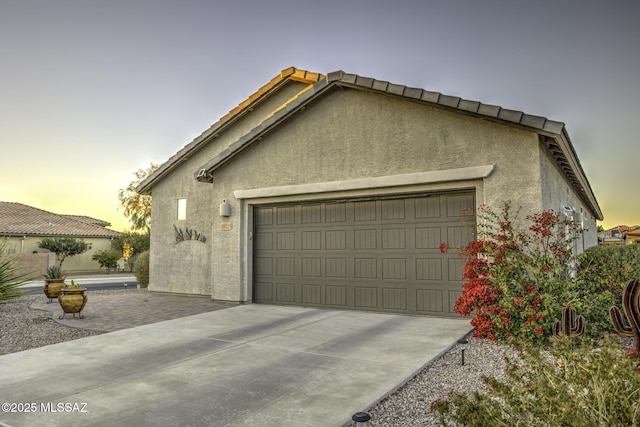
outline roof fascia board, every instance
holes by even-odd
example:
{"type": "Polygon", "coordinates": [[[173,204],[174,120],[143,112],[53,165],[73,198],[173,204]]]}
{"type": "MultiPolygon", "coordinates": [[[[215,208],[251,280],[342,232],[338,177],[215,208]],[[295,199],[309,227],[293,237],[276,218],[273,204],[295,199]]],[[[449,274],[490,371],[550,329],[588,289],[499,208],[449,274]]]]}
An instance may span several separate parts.
{"type": "Polygon", "coordinates": [[[591,208],[595,216],[598,220],[603,221],[604,217],[599,205],[592,190],[569,138],[567,131],[564,128],[562,133],[553,139],[559,144],[561,149],[565,155],[571,169],[576,176],[577,182],[576,184],[569,179],[578,193],[578,194],[591,208]]]}

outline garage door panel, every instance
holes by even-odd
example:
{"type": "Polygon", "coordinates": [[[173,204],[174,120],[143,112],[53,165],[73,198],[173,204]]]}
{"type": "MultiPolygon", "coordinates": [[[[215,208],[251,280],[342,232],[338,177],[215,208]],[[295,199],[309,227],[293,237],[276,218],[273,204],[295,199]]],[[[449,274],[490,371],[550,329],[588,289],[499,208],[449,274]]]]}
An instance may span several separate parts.
{"type": "Polygon", "coordinates": [[[295,218],[295,210],[296,212],[295,206],[287,206],[283,207],[276,207],[276,225],[288,225],[296,223],[295,218]]]}
{"type": "Polygon", "coordinates": [[[322,257],[304,257],[301,259],[302,275],[304,277],[322,277],[322,257]]]}
{"type": "Polygon", "coordinates": [[[323,305],[322,292],[322,286],[319,284],[307,284],[303,283],[301,287],[301,304],[318,305],[323,305]]]}
{"type": "Polygon", "coordinates": [[[370,221],[374,221],[378,219],[376,201],[363,201],[361,202],[354,202],[354,222],[370,221]]]}
{"type": "Polygon", "coordinates": [[[254,223],[256,226],[273,225],[273,214],[274,208],[265,207],[254,210],[254,223]]]}
{"type": "Polygon", "coordinates": [[[256,233],[255,238],[254,250],[270,250],[274,249],[273,240],[273,233],[269,232],[262,232],[260,233],[256,233]]]}
{"type": "Polygon", "coordinates": [[[450,247],[456,248],[460,248],[464,246],[469,242],[470,232],[467,226],[461,225],[463,226],[451,226],[447,227],[447,242],[450,247]]]}
{"type": "Polygon", "coordinates": [[[258,276],[273,275],[274,271],[273,266],[273,258],[269,257],[256,257],[254,263],[254,270],[258,276]]]}
{"type": "Polygon", "coordinates": [[[442,275],[442,258],[416,258],[416,280],[423,281],[441,281],[443,276],[442,275]]]}
{"type": "Polygon", "coordinates": [[[304,224],[318,224],[322,222],[321,216],[322,210],[322,205],[318,204],[319,205],[306,205],[302,206],[301,213],[301,222],[304,224]]]}
{"type": "Polygon", "coordinates": [[[415,199],[415,219],[425,219],[429,218],[432,219],[436,218],[440,218],[441,214],[441,197],[423,197],[415,199]]]}
{"type": "Polygon", "coordinates": [[[296,282],[290,282],[288,283],[276,283],[276,301],[282,303],[295,303],[296,293],[296,282]]]}
{"type": "Polygon", "coordinates": [[[276,257],[276,276],[296,276],[296,257],[276,257]]]}
{"type": "Polygon", "coordinates": [[[296,248],[295,241],[296,243],[296,233],[293,231],[288,231],[284,232],[276,232],[276,250],[295,250],[296,248]]]}
{"type": "Polygon", "coordinates": [[[406,228],[393,228],[391,229],[382,229],[382,250],[397,249],[407,249],[406,228]]]}
{"type": "Polygon", "coordinates": [[[451,281],[462,282],[463,278],[462,276],[465,263],[463,259],[459,258],[448,258],[447,261],[448,268],[447,271],[448,274],[446,280],[451,281]]]}
{"type": "Polygon", "coordinates": [[[301,234],[301,238],[302,242],[301,247],[302,250],[322,250],[322,235],[321,231],[303,231],[301,234]]]}
{"type": "Polygon", "coordinates": [[[441,227],[419,227],[414,230],[415,236],[415,249],[438,249],[443,240],[441,237],[441,227]]]}
{"type": "Polygon", "coordinates": [[[446,201],[447,210],[446,210],[448,218],[459,218],[463,217],[467,215],[467,210],[471,208],[473,213],[474,203],[474,198],[472,194],[462,194],[458,195],[451,195],[447,196],[446,201]]]}
{"type": "Polygon", "coordinates": [[[347,278],[347,260],[346,256],[341,258],[325,258],[325,277],[330,278],[347,278]]]}
{"type": "Polygon", "coordinates": [[[405,206],[406,200],[402,199],[398,199],[394,200],[385,200],[381,201],[381,219],[384,221],[403,219],[405,219],[406,215],[405,210],[405,206]]]}
{"type": "Polygon", "coordinates": [[[329,251],[342,250],[347,250],[347,230],[326,230],[325,233],[325,249],[329,251]]]}
{"type": "Polygon", "coordinates": [[[378,309],[378,293],[379,289],[377,287],[355,286],[354,289],[354,307],[357,309],[378,309]]]}
{"type": "Polygon", "coordinates": [[[367,251],[374,250],[378,248],[378,229],[356,229],[353,231],[354,241],[353,247],[356,251],[360,250],[367,251]]]}
{"type": "Polygon", "coordinates": [[[440,315],[444,314],[444,293],[442,290],[426,289],[418,289],[416,292],[416,311],[422,314],[435,314],[440,315]]]}
{"type": "Polygon", "coordinates": [[[475,211],[473,194],[443,194],[388,200],[376,200],[337,202],[258,207],[254,207],[254,301],[265,303],[323,306],[338,308],[452,316],[455,300],[461,294],[463,261],[454,253],[442,254],[439,249],[442,242],[446,241],[452,246],[463,246],[474,237],[468,224],[474,217],[467,214],[466,209],[475,211]]]}
{"type": "Polygon", "coordinates": [[[407,299],[408,295],[408,290],[405,288],[382,288],[382,309],[388,311],[407,311],[408,303],[407,299]]]}
{"type": "Polygon", "coordinates": [[[325,223],[337,223],[346,222],[346,203],[330,203],[325,205],[325,223]]]}
{"type": "Polygon", "coordinates": [[[274,302],[273,283],[269,282],[256,281],[254,284],[254,300],[257,302],[274,302]]]}
{"type": "Polygon", "coordinates": [[[378,277],[378,262],[377,258],[354,258],[354,279],[374,279],[378,277]]]}
{"type": "Polygon", "coordinates": [[[347,307],[347,284],[343,285],[325,285],[325,304],[329,306],[334,306],[347,307]]]}
{"type": "Polygon", "coordinates": [[[387,280],[392,279],[390,280],[407,279],[407,271],[406,267],[407,261],[405,258],[382,258],[382,278],[387,280]]]}

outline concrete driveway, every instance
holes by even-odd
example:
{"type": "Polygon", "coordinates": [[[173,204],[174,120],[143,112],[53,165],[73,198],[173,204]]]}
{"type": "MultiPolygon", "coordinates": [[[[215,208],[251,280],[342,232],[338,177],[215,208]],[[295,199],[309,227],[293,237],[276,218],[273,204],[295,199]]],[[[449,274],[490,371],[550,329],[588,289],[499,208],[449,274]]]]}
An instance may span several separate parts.
{"type": "Polygon", "coordinates": [[[3,405],[0,422],[13,427],[25,426],[338,426],[348,424],[353,413],[365,410],[400,385],[471,330],[468,319],[450,319],[262,305],[252,304],[147,325],[7,355],[0,356],[0,401],[15,405],[3,405]]]}

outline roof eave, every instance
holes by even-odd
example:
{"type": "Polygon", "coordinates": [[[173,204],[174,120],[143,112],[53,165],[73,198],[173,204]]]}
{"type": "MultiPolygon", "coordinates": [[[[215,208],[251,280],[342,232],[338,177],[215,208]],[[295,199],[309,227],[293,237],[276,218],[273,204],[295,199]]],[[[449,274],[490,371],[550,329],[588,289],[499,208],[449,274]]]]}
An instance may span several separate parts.
{"type": "Polygon", "coordinates": [[[531,115],[518,111],[447,95],[418,88],[414,88],[347,73],[343,71],[338,71],[327,74],[327,80],[341,86],[368,90],[378,92],[383,92],[390,95],[429,104],[439,108],[471,115],[475,117],[525,129],[558,140],[565,156],[569,160],[570,170],[565,170],[560,163],[558,164],[576,192],[589,206],[598,220],[602,220],[604,217],[586,176],[581,166],[574,148],[569,137],[564,123],[552,120],[539,116],[531,115]]]}
{"type": "Polygon", "coordinates": [[[561,170],[576,192],[588,205],[597,219],[602,220],[603,215],[575,152],[564,123],[548,119],[544,117],[531,115],[518,111],[447,95],[418,88],[413,88],[346,73],[340,70],[326,74],[326,78],[318,82],[306,94],[277,112],[209,162],[202,166],[194,174],[196,180],[203,182],[213,182],[213,171],[233,158],[253,142],[259,140],[285,120],[334,86],[346,87],[383,93],[444,109],[532,131],[557,142],[562,157],[555,156],[561,170]],[[564,164],[560,163],[563,158],[568,161],[564,164]]]}

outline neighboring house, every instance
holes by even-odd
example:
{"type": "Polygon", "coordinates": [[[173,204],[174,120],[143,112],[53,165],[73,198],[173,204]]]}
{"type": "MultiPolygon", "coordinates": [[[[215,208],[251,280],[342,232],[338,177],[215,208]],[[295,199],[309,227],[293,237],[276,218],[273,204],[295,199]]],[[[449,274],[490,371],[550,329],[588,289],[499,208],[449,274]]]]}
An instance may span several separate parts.
{"type": "Polygon", "coordinates": [[[48,266],[56,262],[55,255],[39,247],[38,243],[45,237],[69,237],[80,238],[91,245],[91,249],[82,254],[66,258],[63,263],[63,270],[67,273],[71,272],[94,271],[100,268],[99,264],[92,260],[92,256],[98,251],[111,249],[111,241],[119,237],[121,233],[107,228],[108,222],[84,216],[74,215],[60,215],[19,203],[7,202],[0,202],[0,238],[4,238],[9,254],[20,255],[20,262],[26,271],[32,271],[34,277],[43,274],[48,266]]]}
{"type": "Polygon", "coordinates": [[[637,225],[633,226],[620,225],[609,229],[598,234],[599,241],[604,244],[611,245],[618,245],[640,243],[640,226],[637,225]]]}
{"type": "Polygon", "coordinates": [[[454,301],[461,295],[463,262],[454,250],[442,254],[438,248],[443,241],[456,248],[473,239],[475,213],[479,204],[500,207],[505,200],[522,209],[522,215],[549,209],[566,214],[583,225],[585,232],[576,251],[597,244],[596,221],[604,219],[563,123],[498,107],[338,71],[325,75],[292,68],[283,71],[168,160],[138,186],[139,193],[152,195],[150,289],[156,291],[210,295],[218,300],[452,316],[454,301]]]}
{"type": "Polygon", "coordinates": [[[625,243],[628,244],[636,244],[640,243],[640,227],[636,226],[632,226],[625,234],[625,243]]]}

